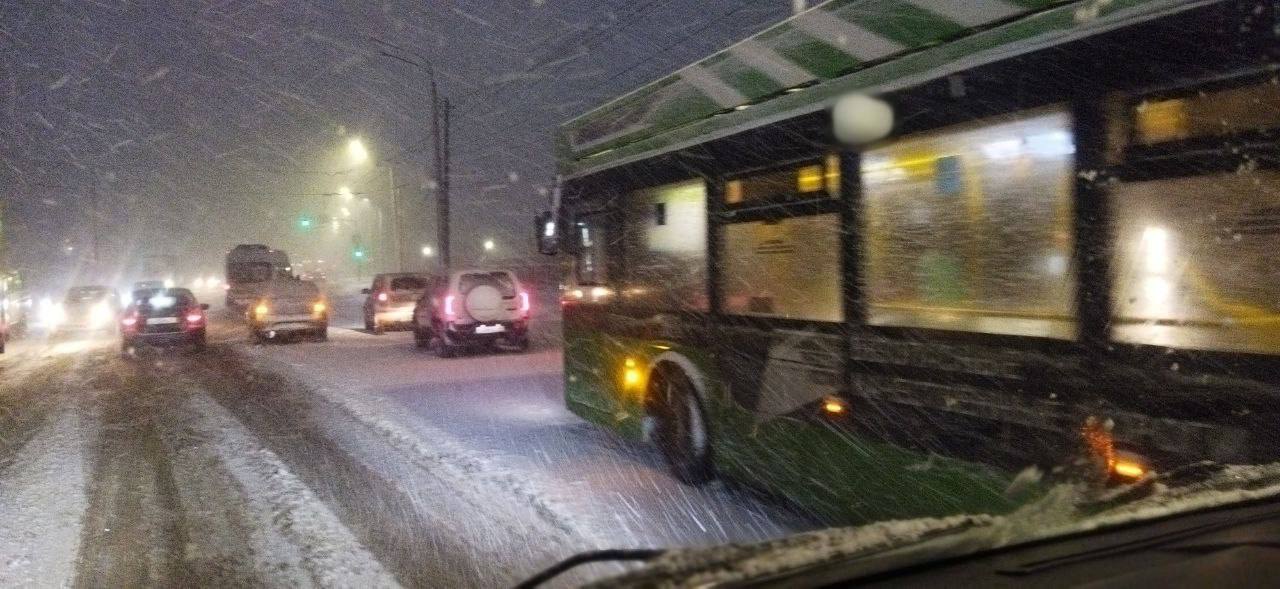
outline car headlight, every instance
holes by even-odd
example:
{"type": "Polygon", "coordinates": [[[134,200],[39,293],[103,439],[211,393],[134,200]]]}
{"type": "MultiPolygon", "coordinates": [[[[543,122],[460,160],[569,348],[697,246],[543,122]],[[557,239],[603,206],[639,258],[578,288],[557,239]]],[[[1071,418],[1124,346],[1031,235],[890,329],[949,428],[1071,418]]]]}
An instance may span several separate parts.
{"type": "Polygon", "coordinates": [[[314,302],[312,309],[315,316],[323,316],[327,309],[327,305],[322,301],[314,302]]]}
{"type": "Polygon", "coordinates": [[[106,303],[98,303],[91,308],[89,316],[89,322],[91,327],[103,327],[112,322],[112,315],[111,310],[106,303]]]}
{"type": "Polygon", "coordinates": [[[266,317],[270,310],[268,305],[264,301],[255,306],[254,311],[254,316],[258,319],[262,319],[266,317]]]}

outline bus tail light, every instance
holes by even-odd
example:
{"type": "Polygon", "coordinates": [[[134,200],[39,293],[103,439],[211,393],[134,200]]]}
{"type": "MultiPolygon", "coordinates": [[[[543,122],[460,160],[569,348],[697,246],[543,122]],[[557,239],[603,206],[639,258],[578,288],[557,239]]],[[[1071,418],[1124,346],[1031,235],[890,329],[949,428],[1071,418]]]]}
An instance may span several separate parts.
{"type": "Polygon", "coordinates": [[[456,316],[455,307],[456,295],[450,294],[444,298],[444,314],[447,320],[453,320],[456,316]]]}
{"type": "Polygon", "coordinates": [[[522,314],[527,315],[530,313],[531,305],[529,293],[525,291],[519,291],[519,310],[522,314]]]}

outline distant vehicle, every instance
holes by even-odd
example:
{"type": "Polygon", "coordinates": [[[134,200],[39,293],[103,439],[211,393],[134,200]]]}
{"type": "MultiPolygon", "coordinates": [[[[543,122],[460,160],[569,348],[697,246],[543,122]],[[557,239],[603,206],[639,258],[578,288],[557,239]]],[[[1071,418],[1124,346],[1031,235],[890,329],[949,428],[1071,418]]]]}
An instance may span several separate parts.
{"type": "Polygon", "coordinates": [[[58,307],[53,327],[55,333],[109,331],[115,330],[116,319],[120,312],[121,306],[117,293],[109,287],[98,285],[72,287],[68,290],[62,304],[58,307]]]}
{"type": "Polygon", "coordinates": [[[426,274],[414,273],[390,273],[376,275],[370,288],[362,289],[361,293],[366,295],[363,310],[365,330],[380,334],[385,329],[393,327],[409,328],[412,324],[413,313],[416,302],[422,297],[432,277],[426,274]]]}
{"type": "Polygon", "coordinates": [[[318,341],[326,341],[329,318],[328,305],[315,283],[291,278],[277,278],[264,284],[263,292],[246,314],[253,339],[259,342],[285,335],[308,335],[318,341]]]}
{"type": "Polygon", "coordinates": [[[157,289],[140,289],[133,292],[131,297],[132,303],[125,309],[120,320],[121,350],[127,352],[141,345],[186,344],[198,350],[205,348],[207,323],[205,312],[209,304],[199,304],[190,290],[183,288],[163,288],[157,289]]]}
{"type": "Polygon", "coordinates": [[[435,279],[416,304],[413,314],[413,327],[416,346],[423,348],[434,346],[441,357],[452,357],[462,348],[475,346],[492,347],[501,341],[522,351],[528,348],[528,327],[531,305],[529,293],[522,288],[513,272],[502,270],[476,270],[455,271],[448,279],[435,279]]]}
{"type": "Polygon", "coordinates": [[[277,278],[290,275],[291,269],[287,253],[261,244],[242,244],[236,246],[226,255],[226,280],[224,284],[226,291],[226,305],[233,309],[242,309],[260,299],[267,284],[277,278]]]}
{"type": "Polygon", "coordinates": [[[23,290],[21,281],[15,272],[5,273],[0,271],[0,353],[4,353],[5,345],[10,338],[19,337],[25,332],[29,313],[32,304],[30,295],[23,290]]]}
{"type": "Polygon", "coordinates": [[[160,290],[166,288],[164,280],[144,280],[142,281],[138,281],[134,283],[132,289],[134,292],[148,290],[160,290]]]}

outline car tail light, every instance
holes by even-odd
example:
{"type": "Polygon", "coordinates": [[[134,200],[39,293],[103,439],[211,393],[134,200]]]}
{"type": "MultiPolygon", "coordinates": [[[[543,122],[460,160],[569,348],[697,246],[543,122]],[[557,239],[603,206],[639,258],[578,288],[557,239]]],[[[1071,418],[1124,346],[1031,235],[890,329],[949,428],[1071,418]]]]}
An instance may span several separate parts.
{"type": "Polygon", "coordinates": [[[228,291],[231,289],[231,285],[228,283],[221,284],[224,291],[228,291]]]}
{"type": "Polygon", "coordinates": [[[388,293],[384,291],[378,293],[377,298],[378,302],[386,302],[388,299],[388,293]]]}
{"type": "Polygon", "coordinates": [[[126,328],[131,328],[135,326],[138,322],[138,317],[136,312],[125,315],[121,320],[121,324],[126,328]]]}
{"type": "Polygon", "coordinates": [[[520,312],[524,314],[528,314],[531,309],[531,305],[529,293],[525,291],[519,292],[519,297],[520,303],[519,308],[520,312]]]}
{"type": "Polygon", "coordinates": [[[191,324],[196,324],[201,322],[204,318],[203,314],[196,312],[189,312],[185,317],[186,321],[191,324]]]}
{"type": "Polygon", "coordinates": [[[444,298],[444,313],[447,319],[452,319],[456,317],[454,305],[457,296],[451,293],[444,298]]]}

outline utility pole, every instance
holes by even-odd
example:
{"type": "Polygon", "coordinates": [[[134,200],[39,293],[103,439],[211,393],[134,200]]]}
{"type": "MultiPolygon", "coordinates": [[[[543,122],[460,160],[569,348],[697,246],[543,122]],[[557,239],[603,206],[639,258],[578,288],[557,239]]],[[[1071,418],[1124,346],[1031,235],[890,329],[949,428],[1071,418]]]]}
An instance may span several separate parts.
{"type": "MultiPolygon", "coordinates": [[[[436,78],[432,64],[421,56],[416,54],[425,64],[382,50],[380,54],[427,71],[430,87],[432,118],[433,178],[436,185],[438,246],[441,254],[440,258],[443,269],[447,272],[451,268],[449,217],[449,169],[450,165],[449,138],[449,111],[450,107],[448,99],[440,97],[436,78]]],[[[380,44],[405,52],[404,48],[375,39],[380,44]]]]}
{"type": "Polygon", "coordinates": [[[392,269],[395,271],[404,271],[404,262],[402,252],[402,227],[403,225],[399,209],[397,188],[395,184],[394,168],[394,164],[388,164],[387,167],[388,172],[387,177],[392,208],[392,221],[394,225],[393,230],[395,267],[392,269]]]}
{"type": "Polygon", "coordinates": [[[100,268],[100,250],[101,244],[99,223],[100,207],[98,180],[98,175],[96,169],[91,169],[91,201],[90,224],[92,236],[92,259],[96,269],[100,268]]]}
{"type": "Polygon", "coordinates": [[[437,201],[438,205],[438,237],[442,264],[446,273],[451,270],[450,243],[450,212],[449,208],[450,188],[450,102],[446,97],[443,101],[442,119],[443,125],[441,173],[437,181],[438,187],[437,201]]]}

